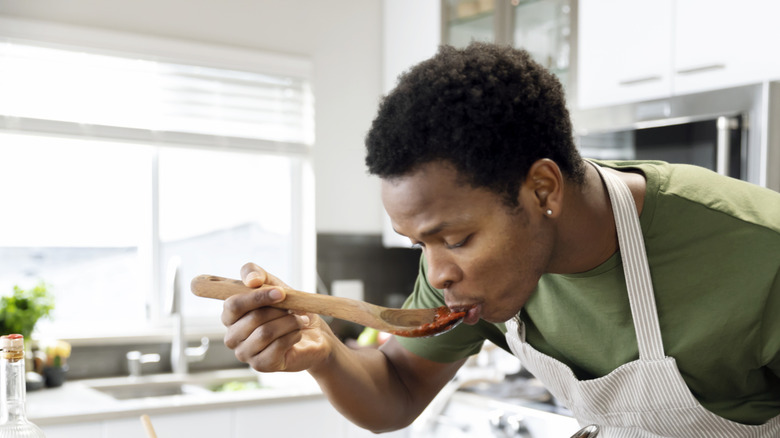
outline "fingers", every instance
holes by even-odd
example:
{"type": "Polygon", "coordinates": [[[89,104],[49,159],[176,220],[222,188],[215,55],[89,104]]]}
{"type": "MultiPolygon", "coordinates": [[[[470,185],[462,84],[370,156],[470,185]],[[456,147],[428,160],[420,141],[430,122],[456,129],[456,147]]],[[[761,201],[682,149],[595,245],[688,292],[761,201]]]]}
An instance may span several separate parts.
{"type": "Polygon", "coordinates": [[[270,274],[261,267],[251,262],[243,265],[240,271],[242,280],[248,287],[256,288],[265,285],[273,285],[283,287],[290,287],[276,277],[270,274]]]}
{"type": "Polygon", "coordinates": [[[253,330],[247,339],[240,343],[234,350],[235,355],[238,360],[249,364],[256,370],[266,372],[287,370],[285,359],[287,352],[302,339],[301,329],[305,326],[294,314],[276,319],[253,330]]]}
{"type": "Polygon", "coordinates": [[[241,269],[241,278],[246,286],[255,289],[251,292],[235,295],[225,300],[222,315],[222,322],[228,329],[225,335],[224,342],[227,347],[234,350],[235,356],[241,361],[249,364],[258,371],[280,371],[289,368],[285,359],[296,344],[302,340],[302,329],[307,327],[311,322],[310,315],[296,315],[284,310],[270,307],[284,299],[284,293],[280,288],[289,287],[277,278],[267,272],[261,267],[253,263],[246,263],[241,269]]]}
{"type": "Polygon", "coordinates": [[[266,271],[262,268],[255,264],[250,262],[243,265],[240,271],[242,280],[244,281],[245,285],[249,287],[256,288],[261,286],[266,283],[268,275],[266,271]]]}
{"type": "Polygon", "coordinates": [[[225,345],[234,351],[235,356],[241,361],[249,364],[258,371],[278,371],[286,369],[287,365],[284,360],[287,352],[302,339],[301,330],[310,324],[310,315],[295,315],[286,310],[269,307],[284,299],[284,293],[278,288],[266,285],[250,292],[232,296],[224,301],[222,316],[222,322],[228,329],[224,338],[225,345]]]}
{"type": "Polygon", "coordinates": [[[258,371],[280,371],[286,369],[287,365],[284,361],[287,351],[303,338],[301,330],[307,326],[310,320],[307,315],[294,315],[282,310],[265,307],[250,311],[229,327],[224,339],[225,345],[234,350],[234,354],[238,360],[249,364],[258,371]]]}
{"type": "MultiPolygon", "coordinates": [[[[229,327],[234,324],[237,320],[249,312],[261,308],[270,306],[283,300],[285,295],[280,289],[271,287],[260,288],[247,293],[236,294],[224,300],[222,316],[221,318],[223,325],[229,327]]],[[[280,315],[287,312],[276,309],[280,315]]]]}

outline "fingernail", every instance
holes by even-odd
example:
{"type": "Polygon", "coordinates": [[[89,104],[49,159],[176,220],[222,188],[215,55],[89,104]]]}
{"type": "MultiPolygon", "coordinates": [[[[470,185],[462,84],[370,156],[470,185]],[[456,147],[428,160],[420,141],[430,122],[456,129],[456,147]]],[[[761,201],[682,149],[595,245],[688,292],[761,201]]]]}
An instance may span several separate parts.
{"type": "Polygon", "coordinates": [[[276,289],[273,289],[268,292],[269,299],[270,297],[274,302],[279,301],[283,298],[282,292],[276,289]]]}
{"type": "Polygon", "coordinates": [[[305,326],[308,326],[310,322],[310,319],[308,315],[301,315],[300,318],[301,323],[305,326]]]}
{"type": "Polygon", "coordinates": [[[246,284],[250,283],[255,279],[260,277],[259,273],[255,272],[249,272],[251,273],[247,274],[245,281],[246,284]]]}

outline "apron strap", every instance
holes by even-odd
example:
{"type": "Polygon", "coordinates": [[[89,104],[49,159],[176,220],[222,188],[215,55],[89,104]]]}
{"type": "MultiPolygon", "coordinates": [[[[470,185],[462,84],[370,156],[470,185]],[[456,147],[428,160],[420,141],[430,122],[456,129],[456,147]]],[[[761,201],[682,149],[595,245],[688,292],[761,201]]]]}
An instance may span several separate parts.
{"type": "Polygon", "coordinates": [[[626,184],[618,177],[608,172],[604,171],[596,164],[591,162],[600,174],[607,188],[616,224],[619,245],[630,305],[638,343],[640,360],[659,360],[665,357],[651,277],[641,228],[634,200],[626,184]]]}

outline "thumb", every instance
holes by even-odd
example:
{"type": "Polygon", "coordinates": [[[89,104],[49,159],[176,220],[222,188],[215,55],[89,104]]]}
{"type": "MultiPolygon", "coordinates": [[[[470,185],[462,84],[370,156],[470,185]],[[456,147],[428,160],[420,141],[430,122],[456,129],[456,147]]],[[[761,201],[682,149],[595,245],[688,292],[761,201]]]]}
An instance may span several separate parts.
{"type": "Polygon", "coordinates": [[[248,263],[241,267],[241,274],[242,280],[246,286],[253,288],[261,287],[266,284],[268,275],[264,269],[257,265],[253,263],[248,263]]]}

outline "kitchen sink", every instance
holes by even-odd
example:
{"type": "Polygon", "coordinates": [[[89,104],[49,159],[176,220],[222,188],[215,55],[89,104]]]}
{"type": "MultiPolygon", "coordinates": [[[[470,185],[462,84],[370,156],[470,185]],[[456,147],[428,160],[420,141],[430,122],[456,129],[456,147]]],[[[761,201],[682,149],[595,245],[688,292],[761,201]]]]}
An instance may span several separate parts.
{"type": "Polygon", "coordinates": [[[209,390],[201,386],[183,383],[173,382],[152,382],[150,383],[131,383],[119,385],[107,386],[93,386],[92,388],[100,392],[108,395],[118,400],[124,400],[141,398],[169,396],[191,394],[201,394],[210,392],[209,390]]]}
{"type": "Polygon", "coordinates": [[[106,378],[80,381],[84,386],[118,400],[129,400],[134,399],[211,394],[216,391],[236,391],[244,389],[258,389],[264,387],[260,382],[260,374],[248,369],[232,369],[228,370],[183,374],[156,374],[147,376],[106,378]]]}

